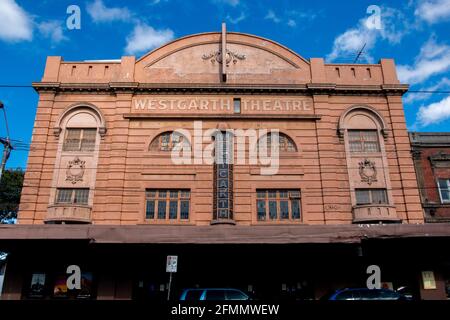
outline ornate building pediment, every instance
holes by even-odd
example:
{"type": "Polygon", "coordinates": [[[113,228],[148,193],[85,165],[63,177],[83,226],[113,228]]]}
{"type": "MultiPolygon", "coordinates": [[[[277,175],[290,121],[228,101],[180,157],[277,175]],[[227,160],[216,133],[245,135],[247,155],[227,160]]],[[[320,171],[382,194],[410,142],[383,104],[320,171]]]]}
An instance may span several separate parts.
{"type": "Polygon", "coordinates": [[[185,83],[187,78],[192,83],[217,83],[224,82],[244,84],[265,83],[273,83],[274,79],[278,79],[279,84],[303,84],[311,81],[310,69],[308,61],[281,45],[270,40],[251,35],[236,33],[205,33],[182,38],[159,48],[144,56],[136,62],[136,68],[135,81],[149,83],[185,83]]]}

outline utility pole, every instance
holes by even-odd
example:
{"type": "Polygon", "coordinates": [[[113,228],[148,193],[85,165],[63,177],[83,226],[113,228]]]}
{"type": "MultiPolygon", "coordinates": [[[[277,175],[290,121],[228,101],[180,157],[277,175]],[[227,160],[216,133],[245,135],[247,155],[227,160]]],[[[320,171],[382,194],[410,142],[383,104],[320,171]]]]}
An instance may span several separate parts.
{"type": "Polygon", "coordinates": [[[0,138],[0,143],[4,145],[2,158],[0,166],[0,180],[1,182],[2,174],[3,172],[7,161],[13,148],[10,141],[9,130],[8,125],[5,108],[3,103],[0,100],[0,108],[3,112],[5,121],[5,125],[7,134],[6,138],[0,138]]]}

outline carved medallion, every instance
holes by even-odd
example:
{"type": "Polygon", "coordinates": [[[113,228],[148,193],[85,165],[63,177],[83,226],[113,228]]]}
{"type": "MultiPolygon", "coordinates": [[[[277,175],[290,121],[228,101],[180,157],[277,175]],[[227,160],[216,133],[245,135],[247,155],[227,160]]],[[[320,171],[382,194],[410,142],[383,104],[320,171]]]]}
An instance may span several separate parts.
{"type": "Polygon", "coordinates": [[[80,160],[78,157],[75,157],[74,160],[68,162],[68,164],[66,172],[66,181],[71,181],[73,185],[74,184],[75,184],[79,181],[83,181],[83,178],[85,170],[85,161],[80,160]]]}
{"type": "MultiPolygon", "coordinates": [[[[240,60],[245,60],[247,56],[233,52],[227,49],[226,51],[226,55],[225,62],[228,67],[232,61],[234,65],[235,64],[240,60]]],[[[213,65],[217,62],[217,63],[222,64],[223,60],[222,57],[222,52],[220,51],[216,51],[208,54],[204,54],[202,57],[203,60],[210,60],[213,65]]]]}
{"type": "Polygon", "coordinates": [[[370,185],[374,182],[378,181],[377,180],[377,173],[376,169],[375,162],[371,161],[367,159],[362,160],[364,161],[359,162],[359,173],[361,177],[361,182],[366,182],[370,185]]]}

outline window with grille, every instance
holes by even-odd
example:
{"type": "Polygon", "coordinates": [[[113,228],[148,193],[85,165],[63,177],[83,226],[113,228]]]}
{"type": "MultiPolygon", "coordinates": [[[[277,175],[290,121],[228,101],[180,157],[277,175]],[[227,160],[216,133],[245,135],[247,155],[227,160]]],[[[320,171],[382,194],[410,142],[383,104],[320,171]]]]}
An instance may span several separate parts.
{"type": "Polygon", "coordinates": [[[88,129],[76,128],[67,128],[65,137],[63,145],[63,151],[93,151],[95,147],[96,139],[97,129],[93,128],[88,129]]]}
{"type": "Polygon", "coordinates": [[[349,130],[348,133],[350,152],[380,152],[380,146],[379,141],[378,134],[377,130],[349,130]]]}
{"type": "Polygon", "coordinates": [[[146,220],[156,220],[161,221],[165,220],[170,221],[185,220],[189,220],[190,202],[190,190],[178,189],[146,189],[146,220]]]}
{"type": "Polygon", "coordinates": [[[87,205],[88,203],[89,193],[89,189],[85,188],[76,188],[72,189],[68,188],[58,188],[57,190],[56,199],[56,203],[59,204],[78,204],[87,205]]]}
{"type": "Polygon", "coordinates": [[[281,133],[278,133],[278,142],[276,141],[275,134],[272,138],[272,133],[268,133],[268,134],[260,138],[258,142],[258,149],[262,147],[264,143],[265,145],[266,143],[267,152],[271,152],[272,145],[273,141],[271,140],[275,140],[275,148],[279,147],[278,148],[278,152],[296,152],[297,148],[294,142],[290,137],[285,134],[281,133]]]}
{"type": "Polygon", "coordinates": [[[257,190],[257,221],[271,221],[296,220],[300,220],[301,214],[301,199],[300,190],[280,190],[271,189],[267,190],[257,190]]]}
{"type": "Polygon", "coordinates": [[[438,179],[438,184],[441,201],[444,203],[450,202],[450,179],[438,179]]]}
{"type": "Polygon", "coordinates": [[[171,131],[172,132],[165,132],[157,136],[151,143],[149,149],[151,151],[172,151],[175,146],[186,147],[190,147],[189,141],[186,137],[179,133],[171,131]]]}
{"type": "Polygon", "coordinates": [[[355,190],[356,198],[356,204],[358,205],[379,204],[388,204],[388,199],[386,189],[357,189],[355,190]]]}

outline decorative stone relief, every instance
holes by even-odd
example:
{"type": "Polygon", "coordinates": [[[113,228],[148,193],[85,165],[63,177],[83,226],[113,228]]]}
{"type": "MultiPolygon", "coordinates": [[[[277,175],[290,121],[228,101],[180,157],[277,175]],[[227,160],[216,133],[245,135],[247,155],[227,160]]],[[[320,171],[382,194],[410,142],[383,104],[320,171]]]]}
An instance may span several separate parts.
{"type": "Polygon", "coordinates": [[[364,161],[359,162],[359,173],[361,177],[361,182],[366,182],[370,185],[374,182],[378,181],[377,180],[377,172],[375,164],[376,163],[367,159],[362,160],[364,161]]]}
{"type": "Polygon", "coordinates": [[[66,172],[66,181],[71,181],[73,185],[80,181],[83,181],[83,178],[85,170],[85,161],[80,160],[78,157],[75,157],[74,160],[69,161],[68,164],[66,172]]]}
{"type": "MultiPolygon", "coordinates": [[[[232,61],[234,65],[235,64],[240,60],[245,60],[246,56],[242,54],[239,54],[235,52],[233,52],[227,49],[226,51],[226,55],[225,62],[228,67],[232,61]]],[[[222,57],[222,53],[219,49],[219,51],[212,52],[208,54],[204,54],[202,57],[203,60],[210,60],[213,65],[217,62],[217,63],[222,64],[223,60],[222,57]]]]}

